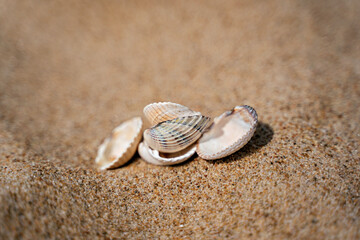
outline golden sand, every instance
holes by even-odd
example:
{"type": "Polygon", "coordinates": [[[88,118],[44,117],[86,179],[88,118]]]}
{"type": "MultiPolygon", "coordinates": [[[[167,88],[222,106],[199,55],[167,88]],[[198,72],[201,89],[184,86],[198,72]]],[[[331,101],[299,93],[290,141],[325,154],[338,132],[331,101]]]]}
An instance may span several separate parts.
{"type": "Polygon", "coordinates": [[[82,238],[173,239],[360,239],[359,127],[360,111],[360,1],[152,1],[0,1],[0,239],[82,238]],[[99,172],[94,165],[97,148],[114,127],[133,116],[141,116],[143,107],[158,100],[180,103],[213,118],[237,105],[248,104],[258,111],[260,124],[252,140],[240,151],[222,160],[211,162],[195,157],[180,166],[164,167],[147,164],[136,155],[126,166],[110,171],[99,172]]]}

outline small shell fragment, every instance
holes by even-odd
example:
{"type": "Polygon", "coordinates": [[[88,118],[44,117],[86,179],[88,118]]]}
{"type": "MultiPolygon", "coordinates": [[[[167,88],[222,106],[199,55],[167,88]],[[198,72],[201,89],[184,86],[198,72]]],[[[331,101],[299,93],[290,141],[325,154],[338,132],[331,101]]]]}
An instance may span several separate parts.
{"type": "Polygon", "coordinates": [[[200,115],[196,115],[190,116],[181,117],[166,121],[160,123],[153,127],[144,131],[144,140],[150,148],[166,153],[172,153],[177,152],[186,148],[196,142],[201,136],[204,131],[208,126],[211,118],[200,115]]]}
{"type": "Polygon", "coordinates": [[[142,136],[143,123],[140,117],[135,117],[123,123],[117,127],[112,131],[112,135],[103,142],[99,147],[97,156],[95,161],[101,170],[110,169],[118,167],[124,164],[130,160],[135,153],[142,136]]]}
{"type": "Polygon", "coordinates": [[[214,160],[228,156],[242,148],[252,137],[256,129],[258,118],[256,111],[250,106],[245,105],[236,107],[232,110],[226,112],[214,119],[214,123],[209,129],[209,131],[205,132],[198,142],[196,153],[202,158],[208,160],[214,160]]]}
{"type": "Polygon", "coordinates": [[[160,153],[159,151],[151,149],[146,143],[147,142],[141,142],[139,145],[138,150],[139,154],[143,160],[152,164],[159,165],[173,165],[181,163],[187,160],[195,153],[196,149],[196,145],[194,144],[190,146],[187,148],[175,153],[160,153]]]}
{"type": "Polygon", "coordinates": [[[149,120],[152,125],[155,125],[164,121],[171,120],[180,117],[198,115],[202,115],[200,114],[202,113],[193,111],[187,107],[176,103],[166,102],[159,102],[157,103],[153,103],[146,106],[145,107],[143,111],[145,116],[149,120]]]}

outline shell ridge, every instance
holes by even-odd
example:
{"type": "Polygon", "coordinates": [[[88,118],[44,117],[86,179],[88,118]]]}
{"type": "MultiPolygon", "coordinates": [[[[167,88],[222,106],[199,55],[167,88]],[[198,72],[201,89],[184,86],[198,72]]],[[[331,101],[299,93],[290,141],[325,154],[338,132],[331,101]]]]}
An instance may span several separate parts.
{"type": "Polygon", "coordinates": [[[181,118],[176,121],[169,121],[165,126],[166,136],[166,140],[163,141],[163,147],[166,148],[172,148],[173,145],[179,144],[179,141],[176,139],[180,139],[181,141],[181,136],[186,136],[184,132],[183,134],[181,131],[181,125],[185,120],[185,118],[181,118]],[[169,124],[174,126],[173,127],[167,128],[169,125],[169,124]],[[174,140],[171,140],[172,139],[174,140]]]}
{"type": "MultiPolygon", "coordinates": [[[[169,133],[174,139],[174,140],[167,141],[168,144],[173,142],[181,144],[182,143],[176,140],[177,138],[184,139],[188,139],[190,138],[199,131],[201,130],[201,124],[199,124],[199,122],[203,123],[204,121],[203,119],[199,119],[193,118],[190,123],[188,123],[185,125],[189,127],[186,132],[182,133],[181,131],[177,131],[177,134],[170,134],[170,130],[169,133]],[[196,125],[194,127],[193,125],[196,121],[196,125]],[[199,127],[196,127],[197,126],[199,127]]],[[[178,130],[177,128],[176,130],[178,130]]]]}
{"type": "Polygon", "coordinates": [[[199,138],[200,138],[204,129],[206,128],[210,118],[200,115],[194,115],[192,116],[186,116],[180,117],[170,120],[159,123],[150,129],[149,132],[144,132],[145,140],[148,145],[154,149],[164,152],[175,152],[185,148],[195,142],[199,138]]]}
{"type": "Polygon", "coordinates": [[[152,103],[144,107],[143,112],[146,117],[151,123],[155,125],[156,124],[167,120],[171,120],[182,116],[185,116],[202,115],[198,112],[196,112],[192,110],[187,107],[180,104],[168,102],[159,102],[157,103],[152,103]]]}

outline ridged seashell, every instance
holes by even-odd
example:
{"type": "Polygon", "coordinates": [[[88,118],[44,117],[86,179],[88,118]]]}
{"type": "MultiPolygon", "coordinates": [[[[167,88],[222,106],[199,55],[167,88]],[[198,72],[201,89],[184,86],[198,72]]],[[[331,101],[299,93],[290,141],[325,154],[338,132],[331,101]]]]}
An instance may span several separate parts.
{"type": "Polygon", "coordinates": [[[200,114],[202,113],[193,111],[187,107],[176,103],[166,102],[160,102],[156,103],[153,103],[146,106],[145,107],[143,111],[146,118],[150,121],[152,125],[155,125],[164,121],[171,120],[180,117],[198,115],[202,115],[200,114]]]}
{"type": "Polygon", "coordinates": [[[141,142],[138,147],[138,152],[142,159],[152,164],[159,165],[173,165],[181,163],[187,160],[195,153],[196,149],[196,145],[194,144],[178,152],[174,153],[161,153],[158,151],[150,148],[146,143],[147,142],[141,142]]]}
{"type": "Polygon", "coordinates": [[[118,167],[124,164],[130,160],[135,153],[138,145],[141,139],[143,123],[140,117],[135,117],[123,123],[117,127],[112,131],[112,135],[103,142],[99,147],[97,156],[95,161],[101,170],[109,169],[118,167]]]}
{"type": "Polygon", "coordinates": [[[186,148],[198,140],[201,136],[203,132],[207,127],[211,118],[200,115],[196,115],[190,116],[181,117],[166,121],[160,123],[153,127],[144,131],[144,139],[148,146],[152,148],[161,152],[170,153],[179,151],[186,148]]]}
{"type": "Polygon", "coordinates": [[[255,131],[258,120],[257,112],[250,106],[245,105],[236,107],[232,110],[226,112],[214,119],[214,123],[207,132],[205,132],[198,142],[196,151],[201,158],[208,160],[213,160],[225,157],[237,151],[249,142],[255,131]]]}

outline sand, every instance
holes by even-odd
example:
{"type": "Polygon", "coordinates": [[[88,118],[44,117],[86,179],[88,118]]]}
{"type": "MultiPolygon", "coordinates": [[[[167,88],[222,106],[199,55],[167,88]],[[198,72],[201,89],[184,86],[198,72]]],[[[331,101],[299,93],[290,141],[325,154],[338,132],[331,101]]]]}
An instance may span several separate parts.
{"type": "Polygon", "coordinates": [[[360,132],[360,2],[356,0],[340,1],[75,1],[8,1],[0,0],[0,239],[62,239],[67,238],[90,239],[98,238],[141,239],[360,239],[360,158],[359,154],[360,132]],[[185,105],[208,116],[215,117],[237,105],[248,104],[258,111],[260,124],[253,139],[239,152],[218,161],[206,161],[196,156],[186,163],[172,167],[163,167],[146,164],[137,154],[126,166],[110,171],[98,171],[94,164],[97,148],[114,127],[131,117],[141,116],[144,105],[159,101],[170,101],[185,105]]]}

